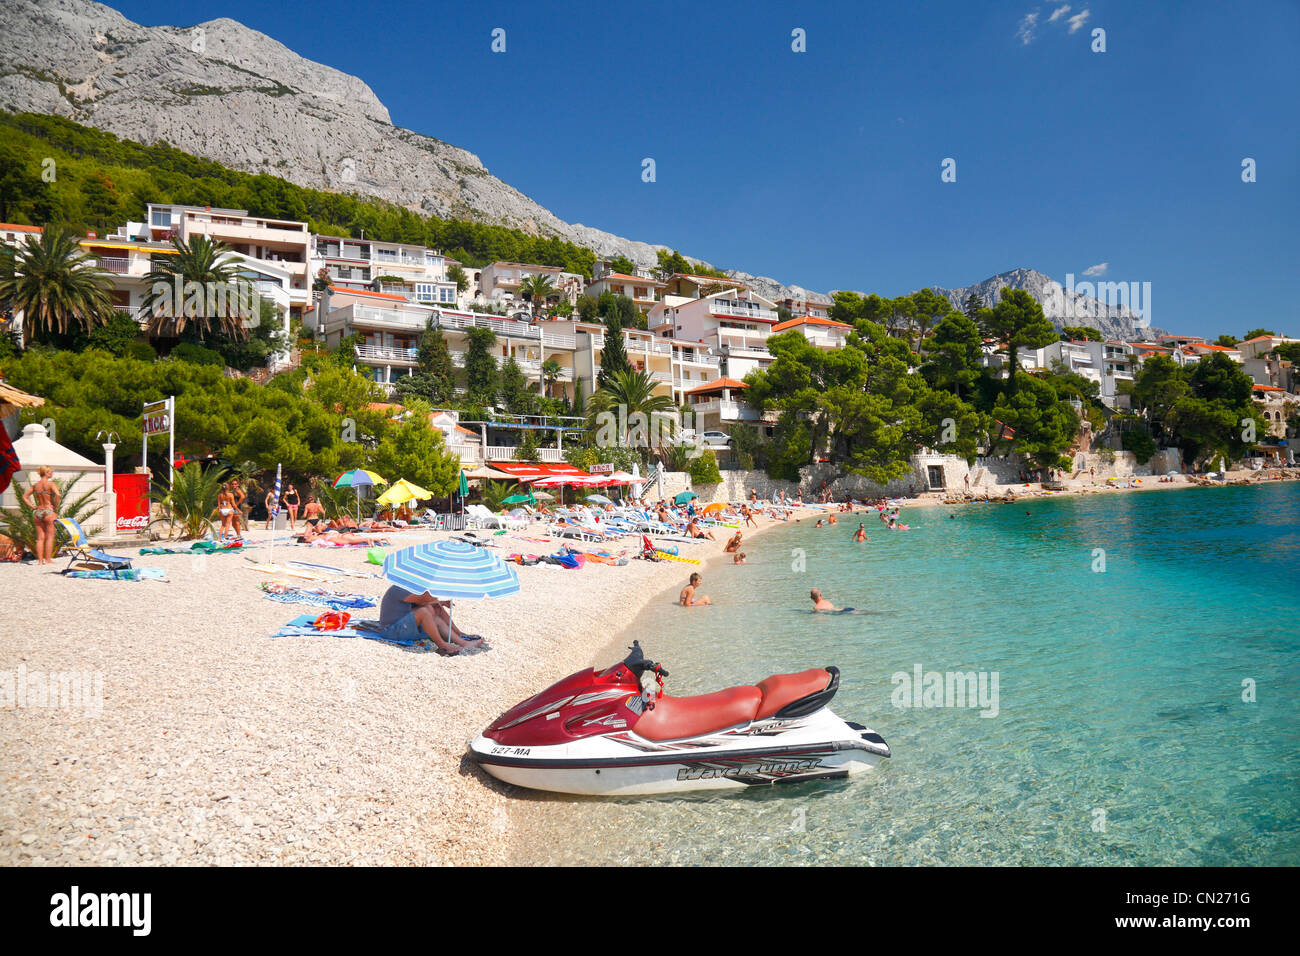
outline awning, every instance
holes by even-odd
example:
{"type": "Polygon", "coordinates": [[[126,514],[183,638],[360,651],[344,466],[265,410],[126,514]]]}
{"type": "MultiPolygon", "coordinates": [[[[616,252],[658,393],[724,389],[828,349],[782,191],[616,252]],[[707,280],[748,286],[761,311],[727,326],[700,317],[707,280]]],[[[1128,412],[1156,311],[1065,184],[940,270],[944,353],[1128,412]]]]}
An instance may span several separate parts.
{"type": "Polygon", "coordinates": [[[538,477],[573,476],[590,477],[587,472],[565,463],[521,462],[498,462],[494,461],[488,463],[489,467],[509,474],[515,477],[522,478],[526,477],[533,478],[538,477]]]}

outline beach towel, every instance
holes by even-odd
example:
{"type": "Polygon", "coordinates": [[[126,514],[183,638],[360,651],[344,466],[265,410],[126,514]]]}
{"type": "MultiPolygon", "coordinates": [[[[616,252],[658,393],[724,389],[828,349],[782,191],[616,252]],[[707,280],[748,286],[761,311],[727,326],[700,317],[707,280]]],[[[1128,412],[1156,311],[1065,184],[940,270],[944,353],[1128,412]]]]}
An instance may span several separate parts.
{"type": "Polygon", "coordinates": [[[69,570],[64,572],[64,576],[71,578],[140,581],[143,580],[153,580],[166,582],[165,571],[161,569],[143,568],[129,568],[116,570],[107,569],[93,570],[69,570]]]}
{"type": "Polygon", "coordinates": [[[379,632],[379,621],[350,621],[345,628],[330,630],[320,630],[313,626],[314,616],[310,614],[305,614],[293,619],[270,636],[274,638],[294,636],[325,636],[368,639],[404,647],[437,650],[430,638],[422,637],[405,641],[388,639],[379,632]]]}
{"type": "Polygon", "coordinates": [[[12,476],[20,470],[21,465],[6,430],[0,426],[0,494],[7,490],[12,480],[12,476]]]}
{"type": "Polygon", "coordinates": [[[263,591],[266,598],[280,603],[327,607],[335,611],[352,610],[375,607],[375,602],[361,595],[350,594],[284,585],[277,582],[260,582],[258,586],[263,591]]]}

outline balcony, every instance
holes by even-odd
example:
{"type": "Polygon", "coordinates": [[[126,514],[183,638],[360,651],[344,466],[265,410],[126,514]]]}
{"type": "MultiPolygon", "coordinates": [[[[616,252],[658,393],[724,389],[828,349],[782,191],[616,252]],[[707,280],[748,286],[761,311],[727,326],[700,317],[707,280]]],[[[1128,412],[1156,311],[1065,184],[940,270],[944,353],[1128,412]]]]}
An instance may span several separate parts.
{"type": "MultiPolygon", "coordinates": [[[[518,446],[487,446],[487,460],[496,461],[514,461],[518,446]]],[[[563,450],[555,448],[539,448],[537,454],[537,460],[544,462],[559,463],[564,463],[563,450]]]]}
{"type": "Polygon", "coordinates": [[[483,327],[491,329],[494,333],[512,338],[522,338],[541,339],[542,331],[540,327],[507,319],[503,319],[470,313],[434,312],[433,317],[435,327],[460,329],[474,327],[483,327]]]}
{"type": "Polygon", "coordinates": [[[689,406],[690,411],[697,415],[718,414],[720,421],[758,421],[761,417],[758,411],[745,403],[732,400],[714,399],[689,406]]]}
{"type": "Polygon", "coordinates": [[[93,261],[103,270],[115,274],[126,274],[129,272],[130,260],[124,257],[101,257],[93,261]]]}
{"type": "Polygon", "coordinates": [[[732,303],[715,301],[710,304],[710,313],[715,316],[729,316],[758,321],[775,323],[778,317],[775,311],[759,307],[749,307],[732,303]]]}
{"type": "Polygon", "coordinates": [[[384,309],[358,305],[346,306],[353,311],[349,322],[359,324],[376,325],[407,330],[423,331],[429,318],[429,313],[391,309],[384,309]]]}
{"type": "Polygon", "coordinates": [[[571,350],[576,349],[576,338],[573,334],[561,333],[556,333],[543,331],[542,336],[542,344],[546,346],[571,350]]]}
{"type": "Polygon", "coordinates": [[[414,348],[402,348],[362,345],[358,345],[355,350],[359,360],[370,362],[397,363],[407,365],[415,365],[418,355],[418,350],[414,348]]]}

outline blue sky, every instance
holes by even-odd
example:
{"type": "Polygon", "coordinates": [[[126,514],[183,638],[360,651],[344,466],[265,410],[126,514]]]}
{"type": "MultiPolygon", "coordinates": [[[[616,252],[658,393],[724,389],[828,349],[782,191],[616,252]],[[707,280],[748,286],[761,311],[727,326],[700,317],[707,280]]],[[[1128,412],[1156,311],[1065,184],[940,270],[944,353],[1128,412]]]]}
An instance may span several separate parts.
{"type": "Polygon", "coordinates": [[[1300,144],[1296,99],[1300,83],[1300,6],[1293,1],[1068,3],[1017,2],[841,3],[347,3],[324,0],[300,7],[245,0],[115,0],[110,4],[136,22],[185,26],[226,15],[270,35],[302,55],[363,78],[387,106],[395,123],[470,149],[493,173],[567,220],[678,248],[687,255],[819,290],[850,288],[894,296],[927,285],[962,286],[1016,267],[1035,268],[1061,281],[1104,263],[1106,280],[1152,283],[1152,323],[1188,334],[1214,335],[1262,326],[1300,336],[1300,144]],[[943,159],[956,159],[956,183],[940,182],[943,159]],[[491,52],[491,30],[506,30],[506,53],[491,52]],[[1241,182],[1245,157],[1257,161],[1257,182],[1241,182]],[[655,159],[656,182],[642,182],[642,159],[655,159]],[[1091,51],[1095,28],[1105,29],[1105,53],[1091,51]],[[792,52],[795,28],[806,31],[806,52],[792,52]]]}

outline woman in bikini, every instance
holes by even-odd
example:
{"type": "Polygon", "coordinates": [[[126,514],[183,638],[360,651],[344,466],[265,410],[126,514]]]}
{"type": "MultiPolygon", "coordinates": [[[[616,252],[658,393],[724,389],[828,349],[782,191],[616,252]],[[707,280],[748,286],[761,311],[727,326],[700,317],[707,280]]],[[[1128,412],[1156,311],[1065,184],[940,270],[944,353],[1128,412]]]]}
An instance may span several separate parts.
{"type": "Polygon", "coordinates": [[[61,502],[61,494],[57,485],[51,480],[52,470],[49,466],[39,466],[38,471],[38,479],[27,491],[24,495],[25,502],[34,509],[33,514],[36,537],[36,555],[39,565],[52,564],[52,559],[55,541],[55,521],[61,502]]]}
{"type": "Polygon", "coordinates": [[[289,528],[291,531],[294,527],[300,502],[298,494],[294,485],[290,483],[283,499],[289,515],[289,528]]]}
{"type": "Polygon", "coordinates": [[[231,529],[235,513],[235,497],[230,488],[230,482],[222,485],[220,493],[218,494],[216,511],[220,518],[219,540],[223,541],[230,537],[235,537],[231,529]]]}

